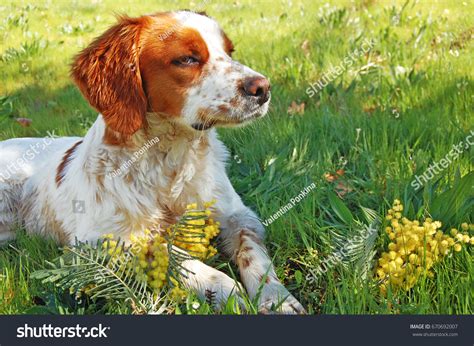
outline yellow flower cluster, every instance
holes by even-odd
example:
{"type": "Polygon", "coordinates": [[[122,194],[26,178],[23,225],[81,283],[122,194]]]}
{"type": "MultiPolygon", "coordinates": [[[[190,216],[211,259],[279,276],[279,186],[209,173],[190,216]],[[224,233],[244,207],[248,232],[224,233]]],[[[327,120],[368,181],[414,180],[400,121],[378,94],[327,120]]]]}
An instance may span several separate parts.
{"type": "Polygon", "coordinates": [[[136,257],[138,266],[135,268],[138,278],[146,280],[151,288],[158,291],[166,284],[166,275],[168,268],[168,253],[166,245],[166,240],[159,234],[153,235],[150,231],[146,231],[145,235],[140,236],[132,235],[131,240],[132,245],[131,250],[134,256],[136,257]]]}
{"type": "MultiPolygon", "coordinates": [[[[211,207],[216,201],[212,201],[204,204],[204,210],[198,210],[197,204],[188,205],[184,214],[177,225],[167,229],[168,236],[172,239],[174,245],[188,252],[192,257],[204,260],[208,259],[216,255],[217,251],[211,244],[211,240],[217,236],[219,232],[219,223],[208,217],[211,215],[211,207]]],[[[147,230],[145,234],[137,235],[132,234],[130,238],[130,251],[135,260],[128,262],[128,265],[136,265],[135,269],[137,278],[146,281],[149,286],[157,293],[161,291],[167,282],[167,275],[169,262],[167,242],[164,236],[160,234],[153,234],[147,230]]],[[[105,241],[102,246],[107,250],[110,256],[122,255],[124,250],[118,246],[118,242],[114,239],[112,233],[104,236],[105,241]]],[[[169,277],[173,287],[169,293],[172,300],[179,301],[186,297],[186,292],[180,288],[176,279],[169,277]]]]}
{"type": "Polygon", "coordinates": [[[444,234],[441,230],[442,223],[428,218],[422,222],[409,220],[402,216],[403,206],[399,200],[395,200],[385,219],[391,224],[385,229],[391,241],[388,245],[388,251],[381,254],[376,271],[376,275],[381,282],[380,287],[381,294],[385,295],[389,284],[392,290],[400,288],[407,290],[414,286],[420,276],[425,275],[429,277],[435,276],[432,270],[433,265],[449,254],[452,249],[456,252],[462,251],[462,244],[474,244],[474,237],[470,237],[465,231],[474,230],[474,224],[463,223],[461,227],[464,233],[460,232],[456,229],[451,229],[451,236],[444,234]]]}
{"type": "MultiPolygon", "coordinates": [[[[196,203],[187,206],[187,211],[184,218],[185,222],[181,225],[178,225],[174,231],[174,235],[173,244],[189,252],[192,256],[201,260],[205,260],[211,258],[217,254],[217,249],[210,244],[211,240],[219,234],[219,223],[210,218],[211,212],[210,208],[216,201],[212,201],[210,202],[204,203],[205,210],[197,210],[198,207],[196,203]]],[[[171,234],[174,230],[168,229],[168,233],[171,234]]]]}

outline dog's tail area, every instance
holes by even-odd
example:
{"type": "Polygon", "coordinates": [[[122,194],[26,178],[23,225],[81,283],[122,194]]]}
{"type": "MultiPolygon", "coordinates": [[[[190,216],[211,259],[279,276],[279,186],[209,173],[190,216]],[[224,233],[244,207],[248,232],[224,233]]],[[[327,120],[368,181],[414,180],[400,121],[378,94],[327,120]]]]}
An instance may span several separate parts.
{"type": "Polygon", "coordinates": [[[17,218],[16,216],[17,214],[15,210],[18,200],[17,201],[18,193],[15,192],[20,188],[17,186],[8,184],[0,179],[0,245],[5,242],[11,240],[15,238],[15,226],[17,218]]]}

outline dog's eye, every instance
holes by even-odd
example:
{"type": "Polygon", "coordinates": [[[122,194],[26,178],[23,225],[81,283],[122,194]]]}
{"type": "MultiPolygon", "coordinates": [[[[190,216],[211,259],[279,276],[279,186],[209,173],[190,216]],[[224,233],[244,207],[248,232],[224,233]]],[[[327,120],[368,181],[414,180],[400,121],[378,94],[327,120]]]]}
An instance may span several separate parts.
{"type": "Polygon", "coordinates": [[[173,64],[180,66],[191,66],[199,64],[199,60],[196,57],[192,56],[183,56],[173,61],[173,64]]]}

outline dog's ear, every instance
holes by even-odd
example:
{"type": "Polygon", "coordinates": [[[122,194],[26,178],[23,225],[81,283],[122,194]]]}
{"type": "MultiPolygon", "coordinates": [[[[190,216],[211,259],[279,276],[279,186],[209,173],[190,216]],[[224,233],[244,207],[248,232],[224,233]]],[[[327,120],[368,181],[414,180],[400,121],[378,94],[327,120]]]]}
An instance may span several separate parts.
{"type": "Polygon", "coordinates": [[[105,122],[108,127],[122,135],[129,136],[146,125],[147,99],[143,87],[139,67],[140,34],[145,21],[144,17],[136,18],[121,17],[118,24],[109,29],[75,57],[72,67],[71,75],[82,93],[92,106],[102,114],[105,122]]]}

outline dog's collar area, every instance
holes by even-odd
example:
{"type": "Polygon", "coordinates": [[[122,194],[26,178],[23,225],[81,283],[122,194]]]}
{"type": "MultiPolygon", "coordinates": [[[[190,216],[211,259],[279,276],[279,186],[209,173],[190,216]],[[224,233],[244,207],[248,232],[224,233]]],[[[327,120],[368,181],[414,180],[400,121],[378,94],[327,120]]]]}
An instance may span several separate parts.
{"type": "Polygon", "coordinates": [[[207,125],[200,123],[195,123],[191,125],[193,129],[200,131],[204,131],[209,129],[214,125],[210,124],[207,124],[207,125]]]}

